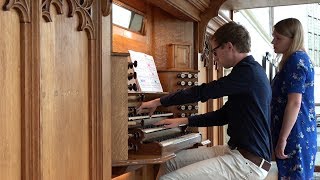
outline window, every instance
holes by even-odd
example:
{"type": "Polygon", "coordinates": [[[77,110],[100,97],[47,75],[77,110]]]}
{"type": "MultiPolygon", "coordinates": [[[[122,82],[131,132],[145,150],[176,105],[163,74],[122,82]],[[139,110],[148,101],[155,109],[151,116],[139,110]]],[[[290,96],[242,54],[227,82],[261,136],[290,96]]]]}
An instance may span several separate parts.
{"type": "Polygon", "coordinates": [[[135,11],[131,10],[131,8],[124,7],[124,5],[120,5],[113,3],[112,6],[112,18],[113,24],[121,27],[131,31],[139,33],[144,34],[144,20],[145,18],[143,14],[135,11]]]}

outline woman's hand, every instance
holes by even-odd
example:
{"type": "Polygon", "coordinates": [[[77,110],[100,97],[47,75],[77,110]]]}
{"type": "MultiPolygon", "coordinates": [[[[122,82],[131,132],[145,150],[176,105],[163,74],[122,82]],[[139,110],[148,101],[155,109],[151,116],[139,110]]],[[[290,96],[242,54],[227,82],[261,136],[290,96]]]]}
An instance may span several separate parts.
{"type": "Polygon", "coordinates": [[[172,128],[180,126],[178,125],[188,124],[188,118],[175,118],[171,119],[166,119],[159,121],[153,125],[164,125],[164,127],[168,128],[172,128]]]}
{"type": "Polygon", "coordinates": [[[287,143],[286,140],[278,140],[278,142],[275,149],[275,154],[277,158],[282,159],[287,159],[288,157],[288,155],[285,155],[284,152],[285,148],[287,143]]]}

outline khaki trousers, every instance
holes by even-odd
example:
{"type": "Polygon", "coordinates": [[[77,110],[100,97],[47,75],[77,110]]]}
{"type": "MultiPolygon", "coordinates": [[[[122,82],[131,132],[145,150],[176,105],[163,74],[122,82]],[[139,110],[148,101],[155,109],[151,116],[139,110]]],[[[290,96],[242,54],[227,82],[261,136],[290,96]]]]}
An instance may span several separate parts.
{"type": "Polygon", "coordinates": [[[238,180],[243,179],[254,180],[263,179],[267,176],[268,172],[243,157],[238,150],[231,150],[226,144],[225,146],[203,147],[194,149],[184,150],[178,153],[176,157],[162,164],[160,167],[157,179],[162,180],[238,180]]]}

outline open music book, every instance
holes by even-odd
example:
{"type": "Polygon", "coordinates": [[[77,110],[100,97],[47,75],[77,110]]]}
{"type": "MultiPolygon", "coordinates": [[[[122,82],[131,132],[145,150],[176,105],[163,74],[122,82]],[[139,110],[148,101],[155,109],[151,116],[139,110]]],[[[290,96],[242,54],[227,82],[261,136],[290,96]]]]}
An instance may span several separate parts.
{"type": "Polygon", "coordinates": [[[136,73],[137,77],[137,83],[139,91],[144,92],[163,92],[163,91],[157,71],[154,61],[153,57],[144,53],[140,52],[136,52],[131,50],[129,50],[131,62],[134,63],[135,61],[137,62],[137,66],[133,68],[136,73]]]}

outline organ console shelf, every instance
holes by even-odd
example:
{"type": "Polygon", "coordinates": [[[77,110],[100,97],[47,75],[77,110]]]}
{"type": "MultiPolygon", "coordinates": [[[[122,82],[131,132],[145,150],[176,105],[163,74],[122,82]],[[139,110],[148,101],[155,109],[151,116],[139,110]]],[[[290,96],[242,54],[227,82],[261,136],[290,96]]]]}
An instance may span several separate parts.
{"type": "Polygon", "coordinates": [[[154,165],[154,168],[157,173],[159,166],[159,165],[175,157],[176,155],[175,153],[172,153],[161,156],[153,155],[139,155],[129,154],[129,159],[127,160],[112,161],[112,176],[113,178],[126,173],[129,172],[131,172],[141,168],[147,165],[154,165]]]}

